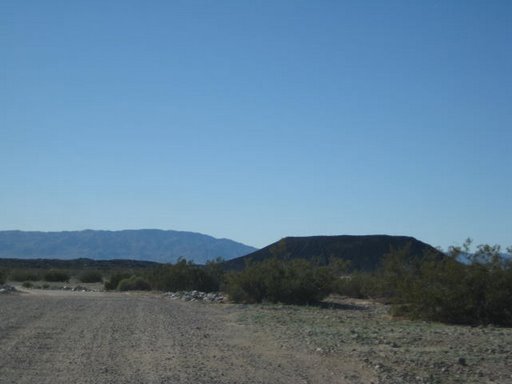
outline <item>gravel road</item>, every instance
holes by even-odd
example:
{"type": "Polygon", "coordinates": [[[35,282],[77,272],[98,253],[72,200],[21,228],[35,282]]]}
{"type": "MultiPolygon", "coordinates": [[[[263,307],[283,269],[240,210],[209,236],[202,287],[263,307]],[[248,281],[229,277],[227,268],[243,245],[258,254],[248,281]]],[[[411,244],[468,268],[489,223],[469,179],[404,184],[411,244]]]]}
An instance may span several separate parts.
{"type": "Polygon", "coordinates": [[[370,383],[375,378],[349,359],[332,358],[289,348],[285,346],[263,328],[245,325],[236,320],[244,307],[237,306],[183,302],[167,299],[155,294],[133,294],[90,292],[34,291],[30,293],[0,296],[0,383],[53,383],[210,383],[370,383]],[[348,371],[353,379],[346,380],[348,371]]]}
{"type": "Polygon", "coordinates": [[[374,302],[333,297],[325,308],[272,305],[243,305],[185,302],[154,293],[128,293],[78,292],[34,289],[26,293],[0,295],[0,383],[56,383],[184,383],[255,383],[421,384],[512,384],[512,328],[455,326],[390,318],[385,305],[374,302]]]}

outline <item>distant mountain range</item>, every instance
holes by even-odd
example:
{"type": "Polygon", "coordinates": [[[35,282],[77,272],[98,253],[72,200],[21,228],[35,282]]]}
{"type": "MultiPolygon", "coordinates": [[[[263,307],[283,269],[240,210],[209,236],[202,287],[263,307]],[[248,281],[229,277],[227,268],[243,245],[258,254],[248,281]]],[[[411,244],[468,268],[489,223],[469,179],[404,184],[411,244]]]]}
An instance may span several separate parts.
{"type": "Polygon", "coordinates": [[[425,251],[432,252],[442,257],[442,253],[433,247],[414,238],[405,236],[372,235],[358,236],[343,235],[335,236],[288,237],[250,254],[226,261],[225,268],[239,270],[243,269],[248,261],[257,262],[273,257],[284,260],[295,259],[307,259],[323,265],[328,264],[331,258],[351,261],[351,267],[355,270],[364,270],[369,271],[374,270],[380,266],[383,256],[393,249],[400,249],[408,245],[411,255],[422,255],[425,251]]]}
{"type": "Polygon", "coordinates": [[[99,231],[95,230],[50,232],[0,231],[0,259],[53,259],[134,260],[167,263],[175,263],[180,257],[201,265],[220,256],[225,260],[224,265],[226,269],[238,270],[243,269],[248,261],[258,262],[273,257],[280,259],[308,259],[320,264],[327,264],[331,258],[349,260],[354,270],[373,270],[379,267],[383,256],[392,249],[399,249],[409,245],[411,255],[422,255],[425,251],[443,254],[431,246],[412,237],[403,236],[373,235],[353,236],[349,235],[333,236],[287,237],[260,250],[228,239],[218,239],[199,233],[166,230],[142,229],[144,230],[99,231]]]}
{"type": "Polygon", "coordinates": [[[207,235],[190,232],[166,230],[143,229],[142,230],[102,231],[95,230],[52,232],[0,231],[0,258],[43,259],[69,259],[86,258],[98,260],[123,259],[154,261],[164,263],[175,262],[181,257],[199,264],[221,257],[227,260],[254,252],[257,249],[228,239],[217,239],[207,235]]]}

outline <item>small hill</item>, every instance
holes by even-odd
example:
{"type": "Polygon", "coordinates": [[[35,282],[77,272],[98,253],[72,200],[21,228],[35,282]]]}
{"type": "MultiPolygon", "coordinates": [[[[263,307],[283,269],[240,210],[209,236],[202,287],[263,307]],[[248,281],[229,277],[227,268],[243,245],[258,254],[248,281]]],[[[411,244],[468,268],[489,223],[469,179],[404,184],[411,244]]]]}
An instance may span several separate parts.
{"type": "Polygon", "coordinates": [[[228,239],[218,239],[202,234],[190,232],[144,229],[142,230],[103,231],[90,230],[78,231],[50,232],[0,231],[0,258],[39,259],[93,259],[97,260],[126,259],[151,261],[164,263],[175,262],[181,257],[199,264],[220,257],[228,260],[235,257],[243,256],[257,249],[228,239]]]}
{"type": "Polygon", "coordinates": [[[274,257],[285,260],[290,259],[305,259],[317,262],[321,265],[327,265],[331,258],[349,260],[353,269],[358,270],[370,271],[375,269],[380,265],[382,257],[392,249],[399,249],[409,245],[412,255],[420,255],[427,251],[443,254],[433,247],[414,238],[405,236],[373,235],[358,236],[343,235],[335,236],[288,237],[250,254],[230,260],[225,263],[226,269],[242,270],[248,261],[257,262],[274,257]]]}

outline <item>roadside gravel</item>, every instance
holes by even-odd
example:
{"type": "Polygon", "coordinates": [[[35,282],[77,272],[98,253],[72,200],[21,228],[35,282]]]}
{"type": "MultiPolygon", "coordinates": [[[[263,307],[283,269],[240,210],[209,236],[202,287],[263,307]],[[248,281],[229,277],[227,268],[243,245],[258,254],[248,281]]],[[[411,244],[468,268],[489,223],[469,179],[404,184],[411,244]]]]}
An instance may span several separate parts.
{"type": "Polygon", "coordinates": [[[388,314],[388,307],[380,303],[342,298],[330,299],[331,308],[304,307],[265,305],[247,307],[238,316],[240,322],[257,330],[266,328],[284,348],[307,354],[317,354],[326,359],[337,359],[342,366],[349,359],[373,380],[369,381],[353,372],[343,371],[342,377],[352,383],[409,384],[424,384],[451,383],[478,384],[489,383],[512,384],[512,328],[459,326],[391,318],[388,314]]]}

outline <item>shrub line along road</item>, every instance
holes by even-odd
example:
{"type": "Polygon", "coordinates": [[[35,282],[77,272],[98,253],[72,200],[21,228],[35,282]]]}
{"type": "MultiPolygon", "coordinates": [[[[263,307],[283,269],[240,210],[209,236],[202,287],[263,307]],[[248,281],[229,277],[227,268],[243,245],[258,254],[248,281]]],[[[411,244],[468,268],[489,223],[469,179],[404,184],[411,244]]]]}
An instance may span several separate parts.
{"type": "Polygon", "coordinates": [[[343,383],[340,369],[355,369],[318,356],[288,350],[280,345],[269,335],[239,324],[232,320],[239,306],[193,303],[167,299],[155,294],[91,293],[34,290],[29,293],[0,296],[0,383],[39,383],[99,383],[323,383],[343,383]]]}

